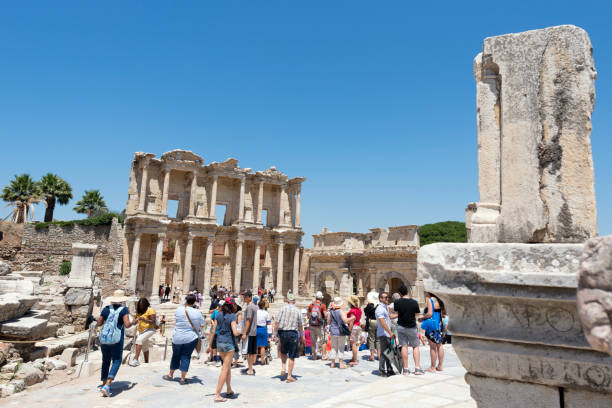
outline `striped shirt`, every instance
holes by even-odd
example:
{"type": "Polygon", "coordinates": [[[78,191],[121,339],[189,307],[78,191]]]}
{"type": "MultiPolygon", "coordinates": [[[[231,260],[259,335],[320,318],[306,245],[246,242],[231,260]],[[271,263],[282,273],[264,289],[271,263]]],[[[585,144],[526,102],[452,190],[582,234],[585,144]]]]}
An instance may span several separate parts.
{"type": "Polygon", "coordinates": [[[292,330],[296,331],[302,328],[301,314],[299,309],[293,304],[288,303],[290,304],[286,304],[281,308],[277,317],[278,326],[278,330],[292,330]]]}

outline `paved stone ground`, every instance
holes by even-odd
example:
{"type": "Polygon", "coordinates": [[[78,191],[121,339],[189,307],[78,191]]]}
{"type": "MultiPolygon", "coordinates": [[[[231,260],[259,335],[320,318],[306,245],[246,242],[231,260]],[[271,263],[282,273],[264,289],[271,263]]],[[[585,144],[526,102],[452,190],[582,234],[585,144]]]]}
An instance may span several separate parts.
{"type": "MultiPolygon", "coordinates": [[[[328,362],[310,360],[303,357],[297,360],[295,374],[299,381],[288,385],[280,380],[280,360],[275,358],[269,366],[256,366],[257,375],[253,377],[243,375],[236,369],[232,370],[232,386],[238,397],[223,404],[214,404],[213,398],[220,368],[206,365],[202,362],[193,360],[188,377],[190,384],[182,386],[177,382],[167,382],[160,377],[167,372],[168,362],[153,363],[135,368],[123,365],[119,371],[117,381],[112,385],[113,396],[109,399],[102,397],[96,387],[99,383],[97,376],[81,379],[74,379],[52,386],[42,384],[0,401],[0,406],[13,407],[113,407],[203,407],[216,406],[239,407],[315,407],[320,408],[400,406],[414,408],[424,407],[431,408],[438,407],[475,408],[476,404],[469,395],[469,388],[463,378],[465,372],[451,347],[446,345],[445,371],[433,374],[401,376],[382,378],[377,376],[378,362],[366,362],[366,351],[359,354],[362,359],[357,367],[344,370],[331,369],[328,362]]],[[[427,347],[421,347],[422,367],[429,367],[429,351],[427,347]]]]}

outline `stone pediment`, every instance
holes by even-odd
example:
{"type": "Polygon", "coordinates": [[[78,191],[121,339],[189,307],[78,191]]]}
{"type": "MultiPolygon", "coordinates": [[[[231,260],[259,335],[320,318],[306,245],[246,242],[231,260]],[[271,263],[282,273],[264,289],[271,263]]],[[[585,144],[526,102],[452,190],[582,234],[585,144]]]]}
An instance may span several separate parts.
{"type": "Polygon", "coordinates": [[[161,157],[162,160],[181,161],[186,161],[195,162],[200,164],[204,164],[204,159],[191,151],[179,149],[177,149],[164,153],[161,157]]]}

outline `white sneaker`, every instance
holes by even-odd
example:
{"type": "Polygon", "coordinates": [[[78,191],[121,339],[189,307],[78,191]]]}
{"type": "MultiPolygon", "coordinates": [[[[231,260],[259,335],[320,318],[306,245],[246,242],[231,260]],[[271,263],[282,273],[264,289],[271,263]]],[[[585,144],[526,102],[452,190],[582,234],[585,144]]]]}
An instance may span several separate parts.
{"type": "Polygon", "coordinates": [[[216,367],[221,367],[222,364],[221,361],[217,361],[216,363],[216,367]]]}
{"type": "Polygon", "coordinates": [[[135,367],[139,366],[140,364],[138,360],[132,359],[129,364],[130,366],[135,367]]]}

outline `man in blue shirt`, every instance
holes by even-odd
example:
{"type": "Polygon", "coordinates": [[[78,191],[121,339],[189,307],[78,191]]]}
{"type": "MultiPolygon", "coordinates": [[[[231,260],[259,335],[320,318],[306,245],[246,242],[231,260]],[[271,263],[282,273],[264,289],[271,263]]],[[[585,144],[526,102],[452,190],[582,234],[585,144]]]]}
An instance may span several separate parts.
{"type": "Polygon", "coordinates": [[[379,368],[379,376],[390,376],[395,375],[390,360],[384,356],[384,352],[391,343],[391,340],[396,337],[391,330],[391,323],[389,311],[388,309],[389,299],[388,293],[382,292],[379,296],[379,303],[376,308],[375,313],[376,319],[378,323],[377,332],[377,336],[380,349],[379,368]]]}

